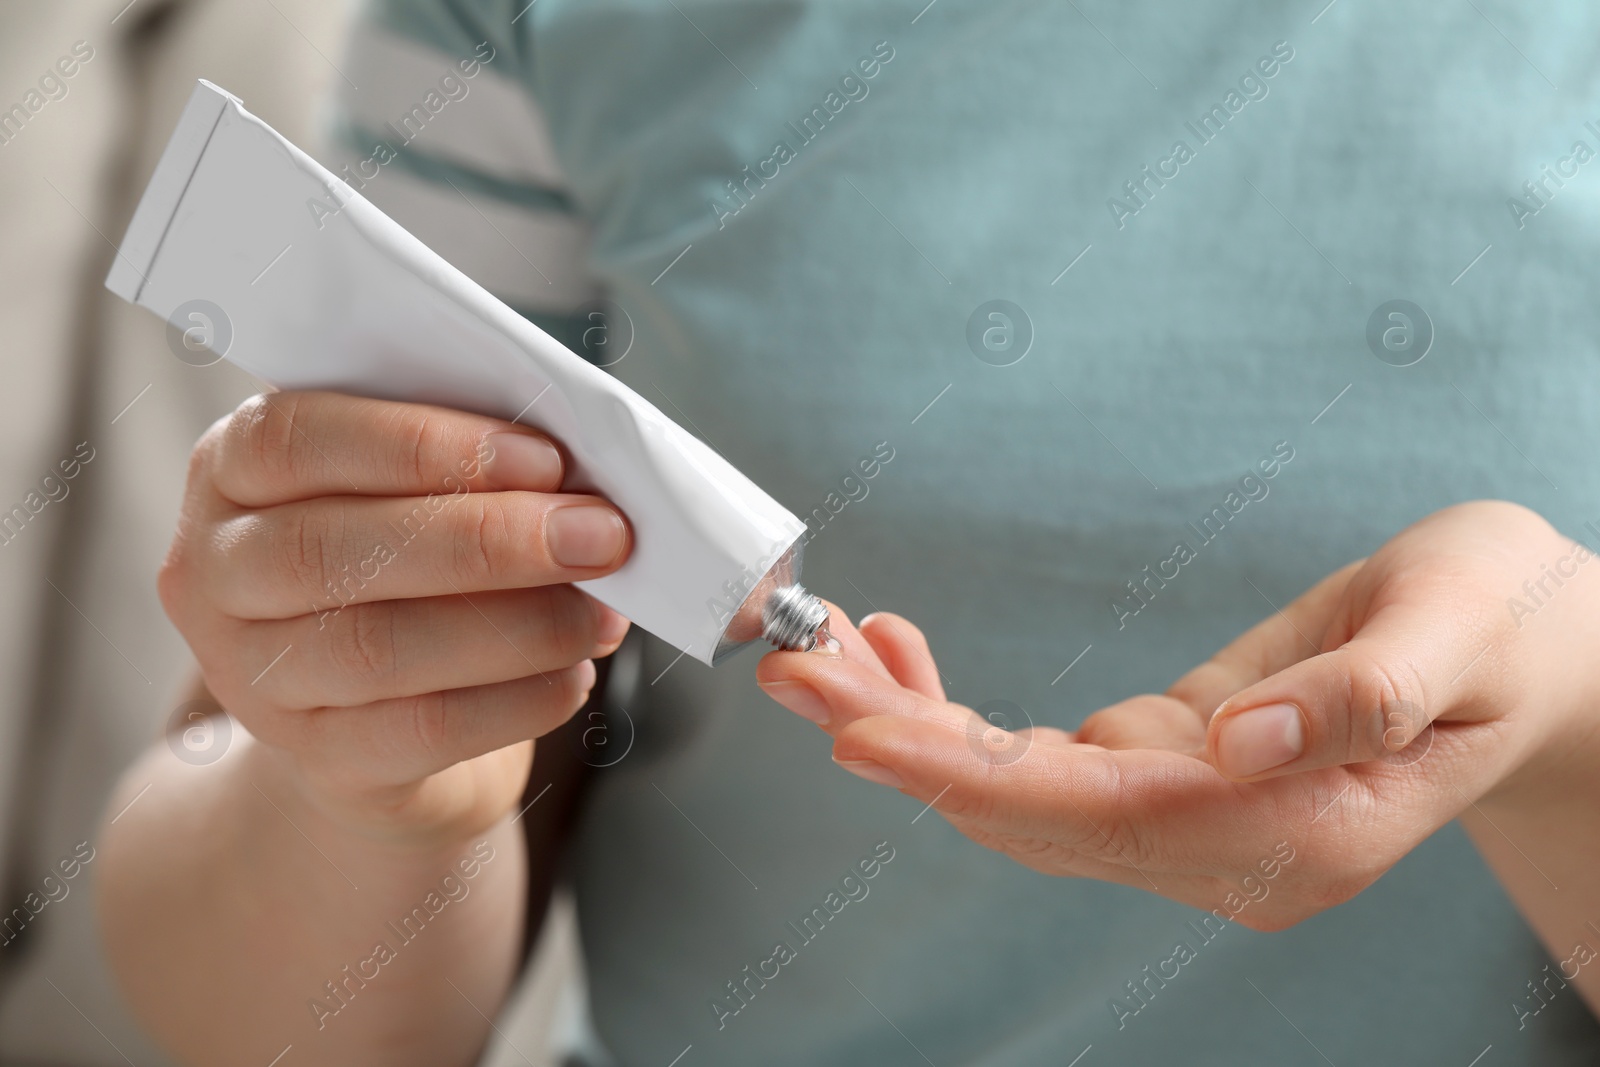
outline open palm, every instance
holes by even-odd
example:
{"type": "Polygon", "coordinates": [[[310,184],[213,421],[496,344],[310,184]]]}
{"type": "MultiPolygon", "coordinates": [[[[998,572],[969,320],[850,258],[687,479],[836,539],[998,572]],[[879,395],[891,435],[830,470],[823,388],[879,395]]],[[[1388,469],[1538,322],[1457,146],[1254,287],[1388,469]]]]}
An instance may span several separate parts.
{"type": "MultiPolygon", "coordinates": [[[[1045,727],[1012,735],[945,698],[931,652],[920,631],[904,618],[886,614],[835,626],[839,655],[773,653],[762,663],[758,679],[775,699],[818,723],[835,738],[834,759],[848,770],[922,799],[973,840],[1047,874],[1095,878],[1146,889],[1189,905],[1218,909],[1255,929],[1279,929],[1356,895],[1429,835],[1516,772],[1554,735],[1561,695],[1532,683],[1565,654],[1571,626],[1551,618],[1542,636],[1504,608],[1540,564],[1580,551],[1535,514],[1508,504],[1480,503],[1446,509],[1404,531],[1370,558],[1337,571],[1177,681],[1164,695],[1140,695],[1096,712],[1074,733],[1045,727]]],[[[1574,610],[1593,598],[1597,582],[1574,566],[1585,592],[1566,595],[1574,610]]]]}

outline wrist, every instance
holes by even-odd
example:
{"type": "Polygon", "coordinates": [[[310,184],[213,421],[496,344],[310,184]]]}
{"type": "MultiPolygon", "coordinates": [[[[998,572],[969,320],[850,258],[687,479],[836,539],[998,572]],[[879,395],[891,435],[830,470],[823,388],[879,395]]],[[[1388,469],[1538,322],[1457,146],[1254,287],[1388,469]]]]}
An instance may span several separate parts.
{"type": "Polygon", "coordinates": [[[1541,738],[1518,759],[1513,769],[1480,797],[1479,804],[1490,812],[1500,812],[1507,815],[1540,817],[1576,804],[1590,808],[1600,805],[1600,712],[1600,705],[1585,704],[1572,711],[1559,714],[1541,738]]]}
{"type": "Polygon", "coordinates": [[[1600,711],[1600,663],[1588,651],[1600,637],[1600,629],[1591,624],[1590,596],[1572,597],[1559,617],[1536,620],[1511,640],[1525,642],[1533,654],[1520,659],[1519,678],[1503,689],[1521,705],[1506,719],[1502,743],[1513,752],[1510,769],[1483,794],[1482,804],[1509,814],[1550,811],[1600,793],[1600,711]]]}
{"type": "Polygon", "coordinates": [[[428,780],[391,786],[357,788],[343,783],[331,786],[319,775],[310,773],[293,753],[256,741],[242,754],[237,783],[244,802],[252,806],[261,822],[274,822],[331,855],[335,849],[363,865],[435,865],[456,855],[492,832],[506,812],[430,804],[428,780]]]}

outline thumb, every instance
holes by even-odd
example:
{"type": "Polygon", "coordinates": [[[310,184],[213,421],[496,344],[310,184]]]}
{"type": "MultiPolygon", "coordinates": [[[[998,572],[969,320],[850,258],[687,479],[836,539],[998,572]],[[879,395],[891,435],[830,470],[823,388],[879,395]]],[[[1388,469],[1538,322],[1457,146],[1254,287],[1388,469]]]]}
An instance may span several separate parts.
{"type": "Polygon", "coordinates": [[[1457,623],[1462,616],[1414,602],[1385,605],[1343,646],[1296,663],[1231,696],[1214,713],[1207,729],[1207,757],[1222,775],[1237,780],[1257,780],[1319,768],[1370,761],[1402,751],[1430,729],[1434,720],[1451,714],[1464,699],[1463,675],[1487,652],[1482,634],[1457,623]]]}

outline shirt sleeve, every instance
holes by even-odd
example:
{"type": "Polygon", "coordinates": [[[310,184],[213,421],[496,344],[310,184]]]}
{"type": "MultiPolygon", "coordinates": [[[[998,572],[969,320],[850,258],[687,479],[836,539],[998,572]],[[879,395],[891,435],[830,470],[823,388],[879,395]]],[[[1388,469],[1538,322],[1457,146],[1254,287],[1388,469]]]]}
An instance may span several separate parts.
{"type": "Polygon", "coordinates": [[[594,358],[592,340],[603,345],[603,293],[586,268],[589,231],[569,193],[525,65],[519,21],[531,5],[525,0],[367,0],[355,20],[324,119],[324,162],[349,184],[463,272],[568,347],[594,358]]]}

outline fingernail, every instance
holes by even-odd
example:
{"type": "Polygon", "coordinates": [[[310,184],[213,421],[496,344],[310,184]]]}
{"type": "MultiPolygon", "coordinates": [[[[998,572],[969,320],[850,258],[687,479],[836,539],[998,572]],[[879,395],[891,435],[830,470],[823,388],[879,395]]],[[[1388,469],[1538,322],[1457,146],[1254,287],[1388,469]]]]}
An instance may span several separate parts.
{"type": "Polygon", "coordinates": [[[540,491],[548,491],[559,487],[562,476],[562,461],[558,450],[544,438],[510,432],[499,432],[488,435],[486,442],[491,452],[485,467],[497,485],[540,491]]]}
{"type": "Polygon", "coordinates": [[[817,691],[808,685],[798,682],[781,681],[761,684],[761,689],[787,709],[819,725],[825,725],[831,718],[831,709],[817,691]]]}
{"type": "Polygon", "coordinates": [[[626,531],[621,519],[613,510],[602,506],[586,505],[559,508],[548,516],[545,525],[546,543],[552,557],[559,565],[576,568],[603,567],[613,562],[623,550],[626,539],[626,531]]]}
{"type": "Polygon", "coordinates": [[[892,788],[900,788],[903,784],[901,777],[893,770],[874,761],[866,760],[840,760],[835,757],[834,761],[837,765],[855,775],[872,782],[892,788]]]}
{"type": "Polygon", "coordinates": [[[1280,703],[1252,709],[1227,718],[1221,726],[1217,744],[1217,756],[1220,770],[1229,777],[1240,778],[1250,777],[1281,765],[1301,755],[1304,748],[1304,731],[1299,709],[1292,704],[1280,703]]]}

